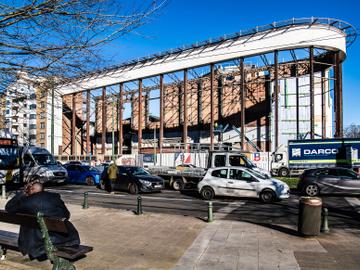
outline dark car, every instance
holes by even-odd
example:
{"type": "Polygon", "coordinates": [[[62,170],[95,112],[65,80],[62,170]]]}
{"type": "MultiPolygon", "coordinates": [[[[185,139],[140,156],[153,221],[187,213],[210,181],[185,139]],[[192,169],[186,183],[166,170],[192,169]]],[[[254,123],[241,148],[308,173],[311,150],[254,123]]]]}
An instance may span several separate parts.
{"type": "MultiPolygon", "coordinates": [[[[118,176],[115,182],[114,187],[115,190],[120,190],[129,192],[131,194],[136,194],[140,192],[160,192],[164,187],[164,181],[161,177],[152,175],[143,168],[136,166],[118,166],[118,176]]],[[[105,166],[103,171],[101,175],[101,179],[100,188],[104,189],[108,189],[109,185],[109,179],[107,173],[108,166],[105,166]]]]}
{"type": "Polygon", "coordinates": [[[86,165],[70,164],[68,164],[63,166],[67,169],[68,175],[67,183],[71,183],[83,184],[92,185],[99,185],[100,183],[100,172],[93,167],[86,165]]]}
{"type": "Polygon", "coordinates": [[[320,194],[360,194],[360,175],[350,169],[344,168],[321,168],[315,169],[305,170],[303,174],[300,177],[298,184],[298,190],[305,194],[309,196],[316,196],[320,194]]]}

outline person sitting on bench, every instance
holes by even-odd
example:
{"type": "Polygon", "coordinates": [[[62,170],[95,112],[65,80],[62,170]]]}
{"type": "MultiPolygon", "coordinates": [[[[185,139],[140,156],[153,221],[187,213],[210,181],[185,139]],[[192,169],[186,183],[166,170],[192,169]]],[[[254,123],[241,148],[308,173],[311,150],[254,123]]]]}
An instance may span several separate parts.
{"type": "MultiPolygon", "coordinates": [[[[59,194],[43,191],[43,185],[39,182],[32,182],[26,185],[23,192],[16,195],[6,204],[5,209],[7,212],[17,214],[26,214],[35,215],[39,212],[43,213],[45,217],[60,218],[65,218],[69,233],[65,234],[49,232],[51,240],[55,247],[66,246],[74,246],[80,244],[80,240],[79,235],[73,224],[68,221],[70,217],[70,213],[61,198],[59,194]]],[[[20,229],[18,241],[19,250],[24,255],[28,254],[31,259],[45,260],[47,258],[41,233],[39,229],[22,226],[20,226],[20,229]]]]}

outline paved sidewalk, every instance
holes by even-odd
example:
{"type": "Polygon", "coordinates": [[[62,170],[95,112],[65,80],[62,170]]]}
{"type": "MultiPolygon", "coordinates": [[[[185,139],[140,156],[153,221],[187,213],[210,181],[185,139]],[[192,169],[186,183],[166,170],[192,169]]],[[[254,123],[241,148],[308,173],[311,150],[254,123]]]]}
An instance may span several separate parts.
{"type": "MultiPolygon", "coordinates": [[[[293,220],[285,225],[272,219],[262,219],[262,224],[246,220],[240,220],[242,216],[233,212],[243,208],[244,203],[241,201],[232,203],[215,213],[215,222],[207,223],[197,218],[175,215],[147,213],[139,217],[129,211],[91,207],[85,211],[79,205],[67,205],[72,214],[71,220],[79,231],[83,244],[94,246],[94,251],[89,253],[87,257],[75,263],[78,270],[163,269],[188,270],[193,269],[219,270],[224,269],[266,269],[339,270],[352,270],[359,269],[360,261],[360,231],[358,225],[340,229],[332,229],[330,234],[312,238],[303,238],[296,235],[295,227],[293,220]]],[[[51,269],[51,265],[48,261],[44,262],[32,261],[18,253],[9,251],[7,260],[0,262],[0,270],[20,270],[51,269]]],[[[0,229],[17,231],[19,227],[0,223],[0,229]]],[[[0,209],[4,206],[5,202],[0,200],[0,209]]],[[[282,220],[291,220],[280,215],[282,220]]],[[[260,214],[255,211],[253,215],[260,214]]],[[[246,209],[251,209],[249,205],[246,209]]],[[[249,213],[246,217],[250,218],[249,213]]]]}
{"type": "Polygon", "coordinates": [[[294,227],[288,226],[272,226],[268,227],[242,221],[218,220],[205,227],[190,247],[178,262],[174,268],[176,270],[204,269],[208,270],[229,269],[249,270],[267,269],[271,270],[280,269],[289,270],[293,269],[312,270],[356,270],[360,269],[360,254],[359,250],[360,240],[360,231],[352,229],[344,230],[334,230],[329,234],[316,237],[305,238],[297,236],[294,227]]]}
{"type": "MultiPolygon", "coordinates": [[[[145,214],[141,216],[137,216],[129,211],[91,207],[85,210],[76,205],[67,205],[72,215],[71,220],[79,231],[82,243],[94,247],[94,251],[90,252],[87,257],[75,263],[77,270],[134,269],[171,269],[191,244],[205,225],[203,221],[194,218],[181,216],[162,214],[145,214]]],[[[0,261],[0,270],[22,270],[51,269],[52,267],[49,261],[44,262],[32,261],[17,252],[9,251],[6,261],[0,261]]],[[[0,223],[0,230],[4,230],[18,231],[18,226],[16,226],[0,223]]],[[[4,202],[0,201],[0,208],[4,208],[4,202]]]]}

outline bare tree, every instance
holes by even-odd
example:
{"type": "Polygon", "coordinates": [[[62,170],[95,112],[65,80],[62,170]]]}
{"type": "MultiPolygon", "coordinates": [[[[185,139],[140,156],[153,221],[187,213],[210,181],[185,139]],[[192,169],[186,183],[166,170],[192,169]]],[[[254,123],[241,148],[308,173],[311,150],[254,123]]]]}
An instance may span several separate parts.
{"type": "Polygon", "coordinates": [[[352,124],[351,125],[346,128],[345,127],[344,133],[344,137],[349,138],[360,138],[360,125],[352,124]]]}
{"type": "Polygon", "coordinates": [[[100,46],[122,37],[147,22],[149,18],[165,4],[166,0],[157,1],[96,0],[13,0],[0,3],[0,80],[3,87],[15,80],[18,73],[23,71],[30,76],[60,76],[65,77],[72,76],[101,67],[104,63],[100,55],[100,46]]]}

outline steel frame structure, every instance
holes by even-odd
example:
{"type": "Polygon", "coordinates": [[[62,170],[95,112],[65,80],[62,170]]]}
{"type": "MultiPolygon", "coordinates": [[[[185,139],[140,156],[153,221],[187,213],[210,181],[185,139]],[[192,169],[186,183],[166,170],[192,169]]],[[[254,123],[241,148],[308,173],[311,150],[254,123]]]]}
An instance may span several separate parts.
{"type": "MultiPolygon", "coordinates": [[[[168,75],[176,82],[181,84],[182,90],[179,96],[179,102],[182,102],[180,119],[183,116],[182,131],[182,141],[186,147],[188,135],[188,76],[199,77],[194,69],[208,65],[210,70],[210,144],[212,149],[214,144],[214,92],[215,68],[216,64],[226,61],[238,61],[240,73],[240,100],[241,146],[245,145],[245,108],[246,76],[244,68],[245,60],[251,57],[259,56],[265,65],[265,69],[273,73],[270,77],[274,84],[274,94],[273,98],[275,106],[274,110],[275,126],[274,147],[278,147],[279,130],[278,126],[279,60],[279,52],[289,51],[296,66],[296,79],[298,75],[298,66],[303,64],[308,65],[310,82],[310,137],[314,139],[314,65],[325,65],[334,67],[334,85],[336,130],[334,135],[341,138],[343,125],[342,108],[342,62],[345,58],[346,48],[355,41],[357,36],[356,29],[345,21],[327,18],[294,18],[294,19],[278,22],[229,35],[157,54],[125,63],[105,70],[97,71],[72,79],[66,83],[58,86],[57,90],[64,95],[73,95],[71,129],[71,153],[75,155],[75,138],[76,112],[75,93],[86,91],[86,154],[90,153],[91,145],[89,132],[90,120],[90,91],[101,88],[102,116],[101,152],[105,155],[106,135],[106,88],[117,84],[119,88],[118,122],[119,142],[119,154],[123,154],[123,113],[124,95],[138,95],[138,147],[140,152],[142,146],[143,92],[159,89],[160,111],[160,118],[158,148],[162,151],[164,139],[164,75],[168,75]],[[299,60],[294,50],[301,48],[307,49],[309,54],[308,60],[299,60]],[[322,62],[320,58],[328,52],[333,52],[333,63],[322,62]],[[124,84],[137,81],[138,89],[125,91],[124,84]],[[152,78],[156,85],[148,87],[143,85],[143,80],[152,78]],[[266,54],[274,54],[273,66],[269,62],[266,54]],[[179,79],[175,72],[183,71],[183,81],[179,79]],[[326,51],[315,56],[315,51],[319,48],[326,51]]],[[[298,78],[296,84],[296,106],[297,136],[299,136],[299,105],[298,78]]],[[[322,85],[326,82],[322,72],[321,79],[322,85]]],[[[324,118],[323,105],[323,101],[322,106],[322,118],[324,118]]],[[[326,131],[323,125],[322,137],[326,131]]],[[[203,91],[199,86],[198,95],[203,91]]],[[[198,104],[198,109],[203,105],[198,104]]],[[[146,98],[145,103],[149,103],[146,98]]]]}

